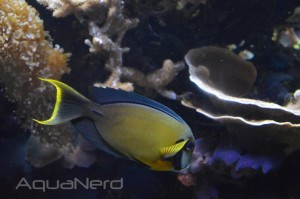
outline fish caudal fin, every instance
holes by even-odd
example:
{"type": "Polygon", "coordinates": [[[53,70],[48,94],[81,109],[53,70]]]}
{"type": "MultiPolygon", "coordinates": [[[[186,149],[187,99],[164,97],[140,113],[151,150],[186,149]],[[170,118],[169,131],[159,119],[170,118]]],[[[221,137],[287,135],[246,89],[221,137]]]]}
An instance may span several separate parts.
{"type": "Polygon", "coordinates": [[[56,101],[52,115],[48,120],[44,120],[42,121],[34,119],[33,120],[41,124],[46,125],[54,125],[63,123],[74,119],[79,117],[83,115],[83,108],[84,108],[86,104],[90,103],[90,100],[85,97],[75,90],[67,85],[59,81],[50,79],[39,78],[40,80],[48,82],[55,86],[56,90],[56,101]]]}

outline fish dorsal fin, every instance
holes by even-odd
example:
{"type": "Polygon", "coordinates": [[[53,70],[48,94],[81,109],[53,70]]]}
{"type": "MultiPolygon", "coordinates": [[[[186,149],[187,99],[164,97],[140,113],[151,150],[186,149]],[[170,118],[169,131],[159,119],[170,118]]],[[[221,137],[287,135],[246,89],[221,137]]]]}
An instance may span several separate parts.
{"type": "Polygon", "coordinates": [[[160,149],[160,153],[161,153],[163,159],[168,159],[174,156],[184,147],[188,140],[187,138],[186,140],[184,140],[180,142],[168,147],[164,147],[160,149]]]}
{"type": "Polygon", "coordinates": [[[93,121],[87,118],[79,118],[71,121],[75,128],[80,132],[84,139],[86,139],[90,144],[99,149],[107,153],[116,157],[124,157],[105,142],[105,140],[101,137],[96,128],[93,121]]]}
{"type": "Polygon", "coordinates": [[[89,90],[91,97],[92,100],[100,104],[122,103],[133,103],[147,106],[161,111],[169,115],[174,118],[180,122],[184,122],[182,118],[177,114],[173,111],[167,107],[157,102],[140,95],[133,92],[127,92],[119,89],[115,89],[107,87],[106,88],[100,87],[90,87],[89,90]]]}

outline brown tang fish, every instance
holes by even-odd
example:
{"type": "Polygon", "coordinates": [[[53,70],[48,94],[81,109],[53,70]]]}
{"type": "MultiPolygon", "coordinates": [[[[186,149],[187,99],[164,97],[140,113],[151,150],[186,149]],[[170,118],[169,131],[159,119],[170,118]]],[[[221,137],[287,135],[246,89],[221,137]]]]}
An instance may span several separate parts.
{"type": "Polygon", "coordinates": [[[117,157],[125,157],[139,162],[157,171],[178,171],[185,170],[189,167],[194,146],[195,141],[191,130],[181,117],[165,106],[159,103],[134,93],[110,88],[106,88],[90,87],[91,100],[85,97],[67,85],[59,81],[50,79],[41,79],[42,80],[51,83],[56,87],[56,103],[51,118],[43,121],[35,120],[37,122],[44,125],[54,125],[66,122],[71,121],[75,127],[82,135],[87,140],[96,147],[108,153],[117,157]]]}

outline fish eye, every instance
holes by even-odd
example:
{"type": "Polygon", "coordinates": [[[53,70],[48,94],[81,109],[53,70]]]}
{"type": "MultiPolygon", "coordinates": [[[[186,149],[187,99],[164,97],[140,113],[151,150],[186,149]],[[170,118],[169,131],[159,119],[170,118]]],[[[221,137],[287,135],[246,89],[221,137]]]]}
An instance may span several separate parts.
{"type": "Polygon", "coordinates": [[[191,140],[190,140],[186,143],[185,148],[186,149],[184,150],[191,151],[194,149],[195,145],[193,141],[191,140]]]}

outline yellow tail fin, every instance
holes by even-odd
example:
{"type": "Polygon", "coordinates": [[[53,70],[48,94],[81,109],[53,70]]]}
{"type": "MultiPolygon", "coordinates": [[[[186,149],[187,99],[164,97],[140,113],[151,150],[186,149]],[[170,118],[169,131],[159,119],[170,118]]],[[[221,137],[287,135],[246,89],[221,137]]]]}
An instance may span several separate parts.
{"type": "Polygon", "coordinates": [[[83,106],[84,108],[86,104],[90,102],[90,100],[85,97],[75,90],[69,86],[61,82],[56,80],[50,79],[38,78],[41,80],[50,83],[55,86],[56,90],[56,101],[54,109],[52,115],[49,119],[41,121],[36,119],[32,119],[35,121],[41,124],[46,125],[54,125],[63,123],[79,117],[82,116],[83,110],[83,106]]]}

